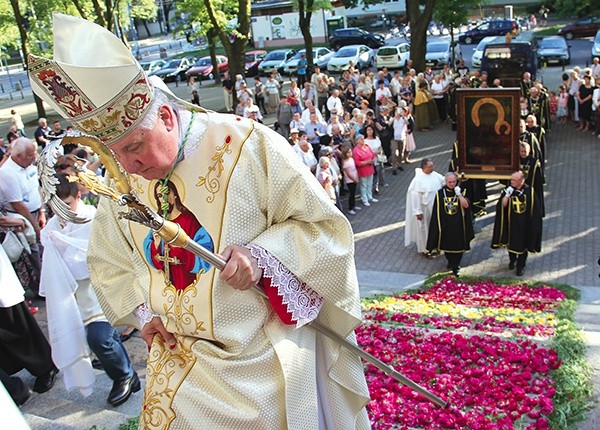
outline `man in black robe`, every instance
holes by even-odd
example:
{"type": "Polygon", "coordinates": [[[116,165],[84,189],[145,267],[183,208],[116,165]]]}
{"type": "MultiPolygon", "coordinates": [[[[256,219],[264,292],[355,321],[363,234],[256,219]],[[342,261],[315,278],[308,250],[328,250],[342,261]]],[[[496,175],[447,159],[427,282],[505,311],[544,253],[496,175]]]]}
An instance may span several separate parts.
{"type": "Polygon", "coordinates": [[[451,269],[455,276],[459,277],[460,264],[464,252],[470,250],[470,243],[474,236],[469,202],[458,185],[458,175],[454,172],[448,172],[445,176],[445,186],[438,191],[435,197],[430,224],[426,249],[430,253],[437,251],[443,251],[448,262],[447,267],[451,269]]]}
{"type": "Polygon", "coordinates": [[[525,176],[521,171],[511,174],[510,186],[503,190],[497,205],[491,248],[507,247],[509,255],[509,269],[514,269],[516,264],[516,276],[522,276],[526,263],[528,252],[541,252],[542,224],[542,217],[541,206],[537,200],[534,190],[525,183],[525,176]]]}
{"type": "Polygon", "coordinates": [[[543,181],[544,183],[540,161],[531,155],[531,150],[528,143],[522,142],[520,145],[520,170],[525,176],[525,183],[533,189],[538,202],[541,206],[542,216],[545,216],[545,208],[543,188],[543,181]]]}
{"type": "MultiPolygon", "coordinates": [[[[462,188],[465,192],[464,194],[468,196],[470,203],[470,209],[472,213],[471,219],[482,216],[486,214],[486,200],[487,198],[486,179],[462,179],[461,184],[462,188]]],[[[448,171],[453,172],[460,173],[458,147],[458,143],[456,140],[453,145],[451,158],[448,171]]]]}

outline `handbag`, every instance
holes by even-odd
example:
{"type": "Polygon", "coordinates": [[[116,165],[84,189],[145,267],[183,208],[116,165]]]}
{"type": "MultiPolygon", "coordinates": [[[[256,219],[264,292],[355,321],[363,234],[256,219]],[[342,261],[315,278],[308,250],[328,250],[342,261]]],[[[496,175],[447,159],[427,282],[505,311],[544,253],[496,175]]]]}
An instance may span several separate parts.
{"type": "Polygon", "coordinates": [[[24,251],[27,249],[30,254],[32,249],[30,249],[24,234],[15,233],[11,230],[7,230],[5,233],[5,237],[2,243],[2,246],[6,253],[12,263],[18,261],[24,251]]]}

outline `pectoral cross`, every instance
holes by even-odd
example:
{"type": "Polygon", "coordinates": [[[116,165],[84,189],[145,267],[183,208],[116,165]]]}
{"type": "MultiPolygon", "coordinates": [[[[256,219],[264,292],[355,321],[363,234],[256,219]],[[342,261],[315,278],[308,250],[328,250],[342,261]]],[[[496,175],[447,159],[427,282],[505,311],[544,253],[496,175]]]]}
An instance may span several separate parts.
{"type": "Polygon", "coordinates": [[[526,210],[526,201],[520,201],[518,197],[514,196],[513,195],[512,202],[513,207],[515,213],[520,214],[524,213],[526,210]]]}
{"type": "Polygon", "coordinates": [[[167,282],[171,282],[170,275],[170,264],[177,265],[181,264],[180,260],[176,257],[169,257],[170,246],[168,244],[164,244],[163,247],[164,251],[164,255],[157,255],[155,258],[159,261],[163,262],[163,271],[165,275],[167,282]]]}

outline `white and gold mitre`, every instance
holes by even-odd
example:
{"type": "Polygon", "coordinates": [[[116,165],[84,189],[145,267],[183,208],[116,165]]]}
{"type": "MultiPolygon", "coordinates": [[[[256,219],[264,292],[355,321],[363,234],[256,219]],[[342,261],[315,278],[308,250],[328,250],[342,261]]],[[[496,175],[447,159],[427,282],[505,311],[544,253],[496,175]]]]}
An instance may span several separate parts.
{"type": "Polygon", "coordinates": [[[62,14],[53,14],[54,60],[32,55],[28,57],[29,75],[33,91],[61,115],[81,131],[97,137],[107,146],[124,137],[139,124],[153,101],[153,87],[146,75],[126,45],[105,28],[84,19],[62,14]]]}

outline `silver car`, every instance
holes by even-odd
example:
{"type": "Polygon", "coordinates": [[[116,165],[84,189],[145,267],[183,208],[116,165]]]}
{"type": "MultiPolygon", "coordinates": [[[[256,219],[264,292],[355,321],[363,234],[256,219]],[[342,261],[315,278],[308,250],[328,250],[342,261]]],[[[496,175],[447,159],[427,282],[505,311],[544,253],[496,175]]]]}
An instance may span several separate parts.
{"type": "MultiPolygon", "coordinates": [[[[445,65],[449,65],[452,66],[452,51],[450,41],[440,39],[433,42],[427,42],[426,49],[425,64],[434,68],[441,68],[445,65]]],[[[462,56],[458,43],[455,47],[455,60],[460,60],[462,56]]]]}
{"type": "Polygon", "coordinates": [[[542,39],[538,45],[537,56],[538,67],[542,67],[544,64],[549,65],[566,65],[570,64],[570,47],[563,36],[549,36],[542,39]]]}
{"type": "MultiPolygon", "coordinates": [[[[323,65],[325,63],[325,67],[334,52],[324,47],[317,48],[313,48],[313,64],[318,65],[324,70],[323,65]]],[[[298,61],[299,61],[302,55],[306,53],[306,49],[301,49],[298,53],[286,62],[283,69],[283,73],[287,75],[291,75],[296,73],[298,61]]]]}
{"type": "Polygon", "coordinates": [[[327,71],[340,73],[349,69],[350,62],[352,62],[358,70],[363,70],[374,65],[374,51],[366,45],[351,45],[349,46],[341,47],[331,58],[327,67],[327,71]]]}

